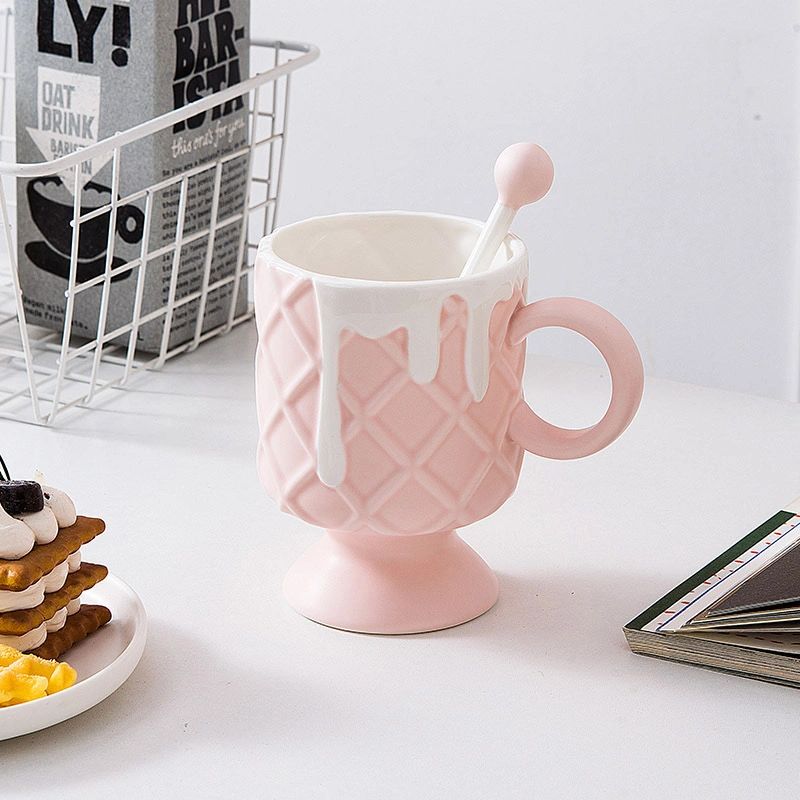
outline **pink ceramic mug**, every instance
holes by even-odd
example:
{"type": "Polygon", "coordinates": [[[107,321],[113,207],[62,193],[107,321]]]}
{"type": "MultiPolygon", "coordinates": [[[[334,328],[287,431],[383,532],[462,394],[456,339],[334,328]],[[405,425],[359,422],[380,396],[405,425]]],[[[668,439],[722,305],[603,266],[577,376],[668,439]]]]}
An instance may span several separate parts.
{"type": "Polygon", "coordinates": [[[597,452],[618,437],[636,414],[643,388],[643,365],[631,336],[617,319],[593,303],[573,298],[554,298],[525,305],[528,255],[523,241],[509,234],[489,270],[463,279],[458,275],[482,227],[477,221],[441,215],[395,212],[347,214],[311,219],[281,228],[261,241],[255,268],[255,301],[259,340],[255,366],[259,428],[258,468],[263,485],[283,510],[327,531],[294,565],[283,582],[286,599],[302,614],[330,626],[365,632],[402,633],[439,629],[470,620],[494,605],[498,590],[495,574],[454,531],[494,512],[514,492],[525,450],[551,458],[577,458],[597,452]],[[582,430],[564,430],[541,420],[521,396],[527,333],[548,326],[562,326],[584,335],[603,353],[612,377],[612,396],[606,415],[595,425],[582,430]]]}

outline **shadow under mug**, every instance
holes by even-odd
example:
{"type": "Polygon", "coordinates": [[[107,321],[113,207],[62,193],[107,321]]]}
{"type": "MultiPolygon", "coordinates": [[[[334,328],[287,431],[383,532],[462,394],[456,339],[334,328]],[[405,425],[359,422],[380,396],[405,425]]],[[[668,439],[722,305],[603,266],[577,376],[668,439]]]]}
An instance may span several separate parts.
{"type": "Polygon", "coordinates": [[[643,367],[635,343],[620,321],[597,305],[575,298],[552,298],[525,305],[528,266],[526,246],[517,236],[508,235],[489,270],[463,279],[458,275],[482,226],[477,221],[441,215],[393,212],[346,214],[311,219],[279,229],[261,241],[255,267],[255,301],[259,340],[256,358],[256,384],[259,425],[258,469],[263,485],[283,510],[326,531],[295,563],[284,580],[284,594],[293,607],[307,617],[333,627],[372,633],[411,633],[450,627],[480,615],[495,603],[499,589],[494,573],[455,531],[492,513],[514,492],[525,450],[550,458],[569,459],[594,454],[617,438],[634,418],[643,390],[643,367]],[[605,357],[611,375],[613,396],[599,423],[581,430],[562,429],[543,420],[525,402],[522,392],[526,334],[551,325],[567,328],[587,337],[605,357]]]}

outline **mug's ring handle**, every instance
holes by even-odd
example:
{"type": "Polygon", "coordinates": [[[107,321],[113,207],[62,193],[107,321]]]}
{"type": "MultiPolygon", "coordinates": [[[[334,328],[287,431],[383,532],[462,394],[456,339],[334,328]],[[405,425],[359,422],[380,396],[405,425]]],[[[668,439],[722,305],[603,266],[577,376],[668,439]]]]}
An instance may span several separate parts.
{"type": "Polygon", "coordinates": [[[625,430],[635,415],[642,397],[644,382],[643,366],[638,349],[632,337],[620,321],[606,310],[586,300],[565,297],[540,300],[517,309],[512,316],[508,331],[509,342],[513,345],[520,344],[529,333],[545,327],[563,327],[579,333],[590,341],[602,354],[608,366],[612,383],[612,394],[608,409],[602,419],[594,425],[581,429],[567,429],[556,426],[541,419],[523,399],[513,411],[509,427],[509,436],[525,449],[535,454],[554,459],[573,459],[593,454],[610,444],[625,430]]]}

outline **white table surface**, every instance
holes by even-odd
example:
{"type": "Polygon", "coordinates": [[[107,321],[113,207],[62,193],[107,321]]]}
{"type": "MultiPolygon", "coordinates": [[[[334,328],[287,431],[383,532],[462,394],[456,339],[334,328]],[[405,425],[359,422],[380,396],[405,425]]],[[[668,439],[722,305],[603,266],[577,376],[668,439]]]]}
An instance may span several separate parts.
{"type": "MultiPolygon", "coordinates": [[[[79,513],[104,517],[108,531],[85,549],[85,558],[105,564],[139,593],[149,614],[149,636],[143,659],[127,683],[100,705],[54,728],[0,743],[0,797],[514,798],[797,797],[799,783],[800,691],[636,656],[627,649],[621,625],[800,493],[800,405],[649,379],[640,413],[625,435],[606,451],[578,462],[555,462],[527,456],[517,492],[497,513],[462,533],[499,574],[501,593],[496,607],[474,622],[442,632],[396,637],[357,635],[326,628],[298,616],[281,598],[282,575],[318,532],[277,511],[258,483],[254,462],[256,429],[251,368],[255,334],[248,324],[117,393],[99,408],[67,414],[56,430],[0,420],[0,449],[16,477],[29,477],[35,467],[74,497],[79,513]]],[[[535,358],[528,364],[527,393],[539,410],[561,424],[586,425],[599,416],[609,392],[604,369],[535,358]]]]}

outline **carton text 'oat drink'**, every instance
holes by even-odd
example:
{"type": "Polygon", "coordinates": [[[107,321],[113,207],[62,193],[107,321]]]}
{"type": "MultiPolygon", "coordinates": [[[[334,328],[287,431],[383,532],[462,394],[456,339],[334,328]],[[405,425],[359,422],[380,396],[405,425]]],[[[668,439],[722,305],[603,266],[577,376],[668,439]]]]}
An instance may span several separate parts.
{"type": "MultiPolygon", "coordinates": [[[[249,75],[249,0],[27,0],[16,7],[16,82],[17,161],[24,162],[52,161],[161,114],[237,84],[249,75]]],[[[248,144],[247,99],[241,96],[123,148],[118,169],[118,199],[207,164],[211,166],[188,179],[183,225],[178,232],[180,181],[152,191],[150,210],[143,196],[118,208],[113,231],[109,231],[111,216],[107,212],[81,224],[77,248],[77,281],[81,284],[104,273],[111,245],[113,269],[141,255],[146,232],[148,254],[175,242],[177,232],[190,239],[181,249],[174,296],[179,299],[201,288],[209,247],[212,251],[210,283],[233,274],[241,255],[242,219],[217,224],[242,213],[249,165],[247,152],[224,162],[220,173],[218,207],[212,203],[216,174],[212,163],[248,144]]],[[[72,168],[61,174],[18,181],[18,253],[20,278],[29,322],[62,328],[73,238],[73,209],[77,190],[83,215],[110,202],[112,190],[112,153],[81,164],[77,178],[72,168]]],[[[140,314],[165,306],[168,298],[175,252],[169,249],[147,258],[140,314]]],[[[112,331],[132,319],[138,269],[116,274],[111,286],[106,331],[112,331]]],[[[225,322],[234,301],[237,313],[245,308],[246,296],[230,282],[211,292],[204,310],[203,331],[225,322]]],[[[97,336],[101,285],[77,295],[72,331],[89,338],[97,336]]],[[[200,303],[197,299],[174,309],[169,347],[193,336],[200,303]]],[[[159,350],[164,326],[163,314],[139,327],[136,345],[145,350],[159,350]]]]}

